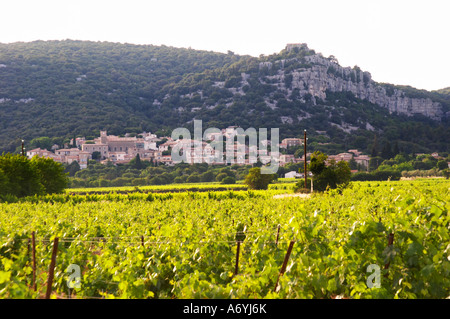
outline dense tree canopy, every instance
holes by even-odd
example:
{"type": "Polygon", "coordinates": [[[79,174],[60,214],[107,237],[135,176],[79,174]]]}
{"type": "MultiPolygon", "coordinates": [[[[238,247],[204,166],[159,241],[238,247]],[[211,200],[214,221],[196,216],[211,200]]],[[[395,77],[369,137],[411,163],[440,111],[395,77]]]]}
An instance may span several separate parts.
{"type": "Polygon", "coordinates": [[[40,181],[43,187],[43,192],[47,194],[59,193],[62,192],[68,183],[67,177],[65,173],[63,165],[49,158],[44,158],[35,156],[30,160],[31,166],[34,170],[38,172],[40,181]]]}
{"type": "MultiPolygon", "coordinates": [[[[331,160],[328,164],[326,163],[328,156],[321,152],[317,151],[312,154],[311,159],[309,166],[309,170],[313,173],[313,180],[314,190],[323,191],[329,188],[333,189],[339,186],[346,186],[350,181],[351,175],[351,171],[348,163],[344,161],[335,162],[335,160],[331,160]]],[[[299,184],[303,183],[299,180],[299,184]]]]}
{"type": "Polygon", "coordinates": [[[8,153],[0,156],[0,199],[6,196],[20,197],[55,193],[63,191],[67,184],[67,181],[63,166],[61,164],[49,159],[35,157],[30,160],[23,156],[19,155],[13,155],[8,153]]]}
{"type": "MultiPolygon", "coordinates": [[[[160,185],[164,184],[179,183],[213,182],[230,183],[234,183],[238,180],[243,180],[252,166],[247,165],[243,166],[235,165],[230,166],[220,165],[209,165],[205,163],[191,165],[184,163],[177,164],[173,166],[157,165],[149,161],[140,160],[140,168],[136,168],[136,163],[133,159],[129,164],[120,164],[116,166],[111,163],[104,165],[94,161],[90,161],[87,169],[77,171],[69,180],[69,187],[92,187],[123,186],[160,185]]],[[[66,172],[73,172],[72,164],[66,166],[66,172]]]]}
{"type": "Polygon", "coordinates": [[[248,187],[250,189],[260,190],[267,189],[269,184],[276,178],[276,176],[272,174],[262,174],[261,172],[261,168],[259,167],[255,167],[250,169],[248,174],[245,178],[245,183],[248,187]]]}

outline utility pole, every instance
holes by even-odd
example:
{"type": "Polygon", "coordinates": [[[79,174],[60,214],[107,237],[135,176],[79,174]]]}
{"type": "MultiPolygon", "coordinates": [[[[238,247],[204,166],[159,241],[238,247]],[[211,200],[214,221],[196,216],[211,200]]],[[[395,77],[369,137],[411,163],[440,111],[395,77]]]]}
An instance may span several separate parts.
{"type": "Polygon", "coordinates": [[[24,140],[23,139],[21,140],[22,144],[22,156],[25,156],[24,151],[24,140]]]}
{"type": "Polygon", "coordinates": [[[306,132],[306,128],[304,131],[304,173],[305,181],[304,188],[307,189],[307,161],[306,157],[307,147],[306,145],[307,141],[306,132]]]}

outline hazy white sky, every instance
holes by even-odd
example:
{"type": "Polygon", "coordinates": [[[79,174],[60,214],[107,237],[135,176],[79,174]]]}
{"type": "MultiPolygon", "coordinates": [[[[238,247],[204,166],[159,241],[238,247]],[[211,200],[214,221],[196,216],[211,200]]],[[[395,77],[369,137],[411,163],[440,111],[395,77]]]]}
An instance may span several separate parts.
{"type": "Polygon", "coordinates": [[[307,43],[310,48],[326,56],[334,55],[342,66],[358,66],[371,73],[374,81],[413,86],[420,89],[434,90],[450,86],[450,0],[306,0],[289,1],[285,0],[229,0],[225,1],[207,0],[129,0],[125,1],[105,0],[0,0],[0,42],[6,43],[20,41],[73,39],[82,40],[105,41],[175,46],[221,52],[232,51],[236,53],[257,56],[281,51],[287,43],[307,43]]]}

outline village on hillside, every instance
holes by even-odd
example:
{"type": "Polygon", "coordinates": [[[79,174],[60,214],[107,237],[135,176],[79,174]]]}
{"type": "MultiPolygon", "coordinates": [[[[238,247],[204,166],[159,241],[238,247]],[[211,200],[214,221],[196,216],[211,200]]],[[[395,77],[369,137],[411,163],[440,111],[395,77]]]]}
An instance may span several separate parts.
{"type": "MultiPolygon", "coordinates": [[[[249,157],[249,153],[256,154],[259,161],[264,164],[274,160],[278,161],[278,166],[284,166],[289,163],[304,163],[304,156],[296,157],[291,154],[284,154],[265,149],[260,151],[255,147],[250,147],[246,144],[241,144],[233,139],[233,144],[225,147],[225,152],[213,146],[215,141],[225,141],[230,137],[234,138],[236,126],[232,126],[215,133],[206,134],[206,141],[200,141],[189,139],[182,139],[174,140],[170,137],[160,137],[147,131],[135,136],[128,134],[122,136],[108,135],[106,131],[100,131],[100,136],[92,140],[87,140],[83,137],[77,137],[74,144],[73,138],[70,142],[71,147],[66,144],[64,149],[54,145],[51,151],[39,148],[33,149],[26,152],[28,158],[35,156],[51,158],[57,162],[69,164],[77,160],[81,170],[87,167],[88,161],[94,159],[104,164],[111,162],[115,164],[126,164],[138,156],[142,160],[159,164],[172,165],[176,163],[172,158],[171,151],[175,148],[189,149],[191,151],[186,153],[183,162],[191,164],[195,163],[224,164],[224,152],[227,154],[227,163],[246,165],[257,163],[256,157],[249,157]],[[228,156],[230,150],[233,157],[231,162],[228,156]],[[201,152],[196,151],[200,145],[201,152]]],[[[361,168],[368,168],[370,157],[355,149],[351,149],[347,152],[328,156],[328,160],[343,161],[349,162],[353,159],[361,168]]],[[[297,138],[285,138],[279,144],[280,150],[303,145],[303,139],[297,138]]],[[[298,172],[289,172],[285,177],[302,177],[298,172]]],[[[306,158],[310,157],[312,153],[307,153],[306,158]]],[[[266,146],[271,144],[268,140],[266,146]]]]}

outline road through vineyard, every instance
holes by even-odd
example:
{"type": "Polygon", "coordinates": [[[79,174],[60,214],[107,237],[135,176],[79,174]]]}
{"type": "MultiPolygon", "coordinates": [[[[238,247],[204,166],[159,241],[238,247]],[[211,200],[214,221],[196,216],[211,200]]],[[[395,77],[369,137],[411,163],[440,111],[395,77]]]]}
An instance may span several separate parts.
{"type": "Polygon", "coordinates": [[[265,191],[245,191],[241,190],[163,193],[95,194],[88,195],[66,194],[27,198],[15,203],[0,203],[0,298],[41,298],[45,296],[54,238],[59,238],[51,298],[119,298],[446,298],[450,296],[450,249],[449,180],[437,179],[393,182],[354,182],[346,189],[314,194],[309,198],[273,196],[293,191],[273,188],[265,191]],[[67,272],[69,265],[78,265],[80,270],[80,288],[69,289],[67,285],[71,273],[67,272]],[[380,288],[369,286],[370,264],[380,268],[380,288]],[[36,292],[33,287],[32,232],[36,238],[36,292]],[[290,241],[294,241],[284,275],[279,275],[290,241]],[[239,255],[238,273],[235,275],[237,240],[241,240],[239,255]]]}

